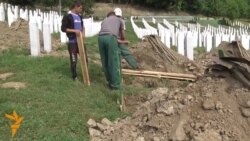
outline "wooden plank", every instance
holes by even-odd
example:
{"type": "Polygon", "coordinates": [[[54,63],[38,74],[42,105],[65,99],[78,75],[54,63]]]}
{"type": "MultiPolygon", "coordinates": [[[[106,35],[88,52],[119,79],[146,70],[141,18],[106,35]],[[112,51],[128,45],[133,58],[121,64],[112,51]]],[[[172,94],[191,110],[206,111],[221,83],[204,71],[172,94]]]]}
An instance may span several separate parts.
{"type": "Polygon", "coordinates": [[[153,74],[144,74],[130,73],[122,73],[125,75],[139,76],[144,77],[149,77],[160,78],[164,78],[178,80],[183,80],[194,81],[197,79],[190,78],[176,77],[172,76],[168,76],[153,74]]]}
{"type": "Polygon", "coordinates": [[[187,74],[176,73],[162,72],[153,71],[143,70],[139,71],[137,70],[123,69],[122,70],[123,73],[128,72],[136,73],[145,74],[151,74],[162,75],[166,76],[179,77],[190,78],[194,79],[198,78],[194,75],[190,74],[187,74]]]}
{"type": "Polygon", "coordinates": [[[90,85],[90,82],[88,70],[87,58],[85,57],[87,57],[85,52],[83,40],[83,36],[81,32],[78,37],[77,35],[77,42],[79,50],[80,59],[82,74],[84,83],[88,85],[90,85]]]}
{"type": "MultiPolygon", "coordinates": [[[[237,47],[239,49],[240,57],[243,57],[242,50],[241,51],[241,46],[239,45],[239,41],[236,41],[237,47]]],[[[237,55],[237,57],[238,57],[238,56],[237,55]]]]}

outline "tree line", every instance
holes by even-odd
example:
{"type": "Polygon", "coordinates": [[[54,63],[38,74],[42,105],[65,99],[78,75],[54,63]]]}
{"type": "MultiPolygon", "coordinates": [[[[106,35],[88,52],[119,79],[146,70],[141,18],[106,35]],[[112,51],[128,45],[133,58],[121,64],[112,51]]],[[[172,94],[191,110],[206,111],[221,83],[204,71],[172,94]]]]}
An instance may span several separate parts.
{"type": "MultiPolygon", "coordinates": [[[[167,11],[182,11],[189,12],[195,14],[202,14],[208,16],[216,16],[227,17],[231,19],[240,18],[250,18],[250,0],[81,0],[83,1],[86,12],[88,13],[92,12],[91,7],[95,1],[96,2],[113,3],[123,4],[138,5],[150,8],[159,9],[161,9],[167,11]]],[[[25,6],[27,5],[31,6],[37,4],[48,7],[57,6],[59,5],[59,0],[0,0],[1,1],[7,2],[12,4],[25,6]]],[[[69,7],[71,2],[74,0],[61,0],[61,3],[63,7],[69,7]]]]}

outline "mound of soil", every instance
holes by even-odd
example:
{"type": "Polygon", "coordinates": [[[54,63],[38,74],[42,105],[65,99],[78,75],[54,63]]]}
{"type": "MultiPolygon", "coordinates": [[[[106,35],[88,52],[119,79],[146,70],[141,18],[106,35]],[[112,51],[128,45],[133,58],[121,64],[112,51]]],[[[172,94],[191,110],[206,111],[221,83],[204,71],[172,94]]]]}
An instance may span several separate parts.
{"type": "Polygon", "coordinates": [[[11,25],[11,27],[9,27],[7,22],[0,22],[0,32],[1,30],[0,39],[0,50],[3,50],[12,47],[17,47],[15,46],[22,47],[29,47],[29,29],[28,22],[24,21],[22,21],[18,27],[17,23],[18,25],[18,21],[11,25]],[[16,28],[17,27],[19,28],[16,28]]]}
{"type": "MultiPolygon", "coordinates": [[[[217,48],[213,48],[210,52],[202,54],[201,53],[195,61],[195,63],[199,66],[203,73],[205,69],[209,66],[214,64],[214,60],[219,57],[218,51],[220,50],[224,50],[225,51],[229,50],[233,50],[234,46],[234,44],[233,43],[225,42],[221,42],[221,43],[217,48]]],[[[241,48],[240,46],[243,55],[246,59],[250,60],[250,53],[241,46],[241,45],[240,43],[241,48]]],[[[228,51],[228,52],[232,52],[230,51],[228,51]]],[[[229,56],[231,55],[229,54],[228,54],[229,56]]],[[[238,57],[240,56],[235,56],[238,57]]]]}
{"type": "Polygon", "coordinates": [[[90,130],[95,132],[91,132],[91,136],[92,140],[116,140],[123,141],[127,140],[154,141],[165,141],[169,140],[182,141],[186,141],[190,140],[197,141],[233,141],[237,140],[244,141],[248,141],[250,137],[250,128],[249,124],[250,110],[250,99],[249,90],[242,87],[242,85],[230,77],[226,78],[221,78],[205,77],[194,83],[190,83],[186,88],[177,88],[172,90],[168,88],[159,88],[155,90],[149,95],[147,97],[146,101],[142,102],[132,116],[122,120],[118,120],[108,126],[100,123],[95,126],[90,126],[90,130]]]}
{"type": "Polygon", "coordinates": [[[164,45],[160,40],[159,36],[149,35],[151,36],[145,36],[144,40],[133,46],[131,50],[141,68],[142,69],[149,70],[153,70],[169,72],[184,73],[196,73],[200,70],[199,69],[196,64],[192,61],[189,60],[185,57],[181,55],[164,45]]]}
{"type": "MultiPolygon", "coordinates": [[[[248,141],[250,137],[250,91],[243,86],[243,84],[233,77],[230,72],[224,71],[223,75],[219,75],[211,73],[205,74],[194,83],[190,83],[186,86],[176,85],[176,87],[165,87],[159,88],[153,91],[148,95],[131,96],[126,97],[125,102],[125,108],[134,114],[131,116],[124,119],[118,119],[112,123],[106,124],[106,122],[98,123],[92,120],[94,124],[89,124],[92,122],[88,122],[91,140],[102,140],[106,141],[114,140],[125,141],[129,140],[142,141],[220,141],[248,141]]],[[[231,44],[223,42],[219,47],[204,55],[197,62],[201,64],[204,68],[213,63],[213,58],[218,57],[218,49],[225,49],[231,44]]]]}
{"type": "MultiPolygon", "coordinates": [[[[165,72],[184,73],[188,74],[192,74],[200,76],[202,73],[199,68],[195,63],[195,62],[189,60],[185,57],[179,54],[166,46],[161,42],[159,37],[157,36],[151,35],[149,36],[145,36],[145,39],[138,43],[134,45],[131,49],[131,51],[135,58],[138,63],[141,70],[147,70],[165,72]]],[[[170,81],[175,85],[183,82],[174,80],[170,80],[154,78],[137,77],[137,78],[133,80],[130,84],[147,87],[159,87],[166,86],[170,81]]]]}
{"type": "MultiPolygon", "coordinates": [[[[12,23],[11,27],[9,27],[7,22],[0,22],[0,32],[1,30],[0,39],[0,51],[10,48],[17,48],[15,47],[24,48],[30,48],[29,28],[29,24],[28,22],[21,19],[19,19],[19,20],[13,23],[12,23]]],[[[60,40],[53,36],[52,37],[52,49],[55,50],[59,47],[60,47],[60,40]]],[[[40,38],[41,50],[43,53],[43,36],[41,31],[40,33],[40,38]]]]}

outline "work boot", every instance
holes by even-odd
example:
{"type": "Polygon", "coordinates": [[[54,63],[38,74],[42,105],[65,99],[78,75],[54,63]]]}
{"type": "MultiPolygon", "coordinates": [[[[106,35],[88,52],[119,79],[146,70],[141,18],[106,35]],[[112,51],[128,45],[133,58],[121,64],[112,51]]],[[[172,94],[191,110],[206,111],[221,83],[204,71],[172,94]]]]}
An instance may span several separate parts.
{"type": "Polygon", "coordinates": [[[73,77],[73,81],[79,81],[77,77],[73,77]]]}
{"type": "Polygon", "coordinates": [[[119,90],[119,87],[115,87],[110,84],[108,85],[110,90],[119,90]]]}

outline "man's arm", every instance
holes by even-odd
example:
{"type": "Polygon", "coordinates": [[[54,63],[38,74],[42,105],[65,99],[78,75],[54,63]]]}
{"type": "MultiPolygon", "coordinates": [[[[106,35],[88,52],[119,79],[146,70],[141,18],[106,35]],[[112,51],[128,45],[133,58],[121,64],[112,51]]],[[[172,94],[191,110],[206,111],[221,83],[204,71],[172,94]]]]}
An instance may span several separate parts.
{"type": "Polygon", "coordinates": [[[121,44],[126,44],[126,45],[130,43],[128,40],[123,40],[117,39],[118,43],[121,44]]]}
{"type": "Polygon", "coordinates": [[[62,32],[71,33],[75,33],[76,35],[80,35],[79,34],[81,31],[74,29],[68,28],[69,26],[69,15],[65,15],[62,20],[61,30],[62,32]]]}
{"type": "Polygon", "coordinates": [[[64,15],[62,21],[61,30],[62,32],[66,32],[66,30],[68,23],[68,15],[64,15]]]}
{"type": "Polygon", "coordinates": [[[120,30],[119,28],[120,32],[120,38],[121,40],[125,40],[125,36],[124,23],[122,19],[120,17],[120,30]]]}
{"type": "Polygon", "coordinates": [[[66,32],[69,33],[75,33],[76,35],[80,35],[78,34],[82,31],[75,29],[66,28],[66,32]]]}
{"type": "Polygon", "coordinates": [[[125,40],[125,32],[122,28],[120,31],[120,38],[121,40],[125,40]]]}

